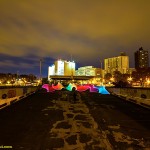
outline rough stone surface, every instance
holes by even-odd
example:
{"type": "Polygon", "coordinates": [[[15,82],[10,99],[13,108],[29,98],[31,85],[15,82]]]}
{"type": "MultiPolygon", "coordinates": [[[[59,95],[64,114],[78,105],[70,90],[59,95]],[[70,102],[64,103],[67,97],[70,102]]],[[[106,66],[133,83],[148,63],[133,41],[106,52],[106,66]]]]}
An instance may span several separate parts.
{"type": "Polygon", "coordinates": [[[77,144],[76,140],[77,142],[77,135],[72,135],[67,138],[66,139],[66,140],[69,145],[73,145],[77,144]]]}

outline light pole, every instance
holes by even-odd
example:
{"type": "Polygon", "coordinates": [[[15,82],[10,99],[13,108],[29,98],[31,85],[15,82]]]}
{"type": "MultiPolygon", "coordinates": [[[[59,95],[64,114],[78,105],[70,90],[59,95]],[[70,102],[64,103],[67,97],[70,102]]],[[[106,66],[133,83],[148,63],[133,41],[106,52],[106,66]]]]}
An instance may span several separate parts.
{"type": "Polygon", "coordinates": [[[19,82],[18,83],[19,79],[19,71],[17,71],[17,86],[19,82]]]}
{"type": "Polygon", "coordinates": [[[100,60],[100,66],[102,70],[102,62],[100,60]]]}
{"type": "Polygon", "coordinates": [[[40,59],[40,84],[42,80],[42,61],[44,60],[40,59]]]}
{"type": "Polygon", "coordinates": [[[102,86],[104,81],[103,76],[103,71],[102,66],[103,68],[102,63],[102,61],[100,61],[100,68],[101,66],[100,76],[102,80],[101,81],[102,86]]]}
{"type": "Polygon", "coordinates": [[[132,82],[133,78],[131,76],[127,78],[127,80],[129,83],[129,85],[130,83],[132,87],[132,82]]]}

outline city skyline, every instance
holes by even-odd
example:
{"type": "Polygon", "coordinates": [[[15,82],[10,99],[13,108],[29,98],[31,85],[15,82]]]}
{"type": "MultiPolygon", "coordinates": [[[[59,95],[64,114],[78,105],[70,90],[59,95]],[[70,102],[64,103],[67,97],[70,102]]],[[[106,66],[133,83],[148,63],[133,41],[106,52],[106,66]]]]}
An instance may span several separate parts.
{"type": "Polygon", "coordinates": [[[135,67],[134,60],[134,52],[138,50],[141,46],[144,50],[149,50],[150,46],[149,42],[150,34],[149,29],[150,23],[149,19],[150,11],[150,2],[147,0],[143,1],[141,0],[137,0],[136,3],[129,0],[125,1],[116,1],[115,3],[111,0],[103,2],[96,0],[92,1],[88,0],[75,1],[63,0],[65,1],[57,0],[44,1],[36,0],[24,1],[26,0],[19,1],[15,0],[9,1],[0,0],[0,58],[0,68],[1,72],[9,72],[14,73],[18,71],[22,74],[25,73],[32,73],[39,76],[39,69],[40,59],[43,58],[43,76],[47,75],[47,68],[58,58],[69,60],[73,59],[77,64],[77,68],[81,66],[92,65],[96,67],[100,67],[100,62],[104,62],[104,59],[119,56],[121,52],[125,52],[129,57],[130,67],[135,67]]]}

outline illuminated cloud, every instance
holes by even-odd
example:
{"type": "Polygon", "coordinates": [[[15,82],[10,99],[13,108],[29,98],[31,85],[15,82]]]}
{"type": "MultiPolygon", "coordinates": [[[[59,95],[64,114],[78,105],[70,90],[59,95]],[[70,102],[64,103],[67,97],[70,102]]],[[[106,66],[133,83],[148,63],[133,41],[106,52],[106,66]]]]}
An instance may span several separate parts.
{"type": "MultiPolygon", "coordinates": [[[[132,67],[134,66],[133,61],[133,54],[138,48],[142,46],[146,49],[150,48],[149,40],[150,36],[149,28],[150,24],[149,18],[150,14],[150,0],[138,0],[134,1],[128,0],[125,1],[121,0],[114,1],[110,0],[103,1],[99,0],[79,0],[81,1],[73,0],[20,0],[22,1],[14,0],[9,1],[1,0],[0,1],[0,54],[11,56],[12,58],[19,57],[35,56],[36,59],[48,57],[54,59],[60,58],[69,59],[71,54],[75,60],[82,65],[94,65],[99,66],[99,61],[105,58],[119,55],[121,51],[125,51],[130,57],[132,63],[132,67]]],[[[4,61],[0,66],[6,65],[9,66],[7,61],[4,61]]],[[[29,67],[28,65],[24,65],[23,63],[19,65],[29,67]]]]}

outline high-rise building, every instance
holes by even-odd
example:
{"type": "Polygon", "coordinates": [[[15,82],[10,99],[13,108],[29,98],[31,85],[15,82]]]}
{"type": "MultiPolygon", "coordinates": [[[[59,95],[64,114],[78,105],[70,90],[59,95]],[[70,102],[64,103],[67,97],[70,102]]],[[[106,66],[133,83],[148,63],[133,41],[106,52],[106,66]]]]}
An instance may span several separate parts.
{"type": "Polygon", "coordinates": [[[75,63],[73,60],[72,62],[64,60],[57,60],[57,62],[56,60],[52,66],[49,66],[48,71],[48,78],[49,80],[49,76],[52,75],[57,75],[68,76],[75,75],[75,63]]]}
{"type": "Polygon", "coordinates": [[[149,66],[149,62],[148,51],[147,50],[143,50],[142,46],[140,49],[139,47],[139,50],[135,52],[135,67],[136,69],[143,68],[148,68],[149,66]]]}
{"type": "Polygon", "coordinates": [[[116,57],[115,57],[104,59],[104,66],[105,74],[108,73],[114,74],[112,73],[115,71],[119,71],[123,74],[126,74],[128,72],[129,68],[129,58],[126,54],[122,52],[120,56],[116,57]]]}

